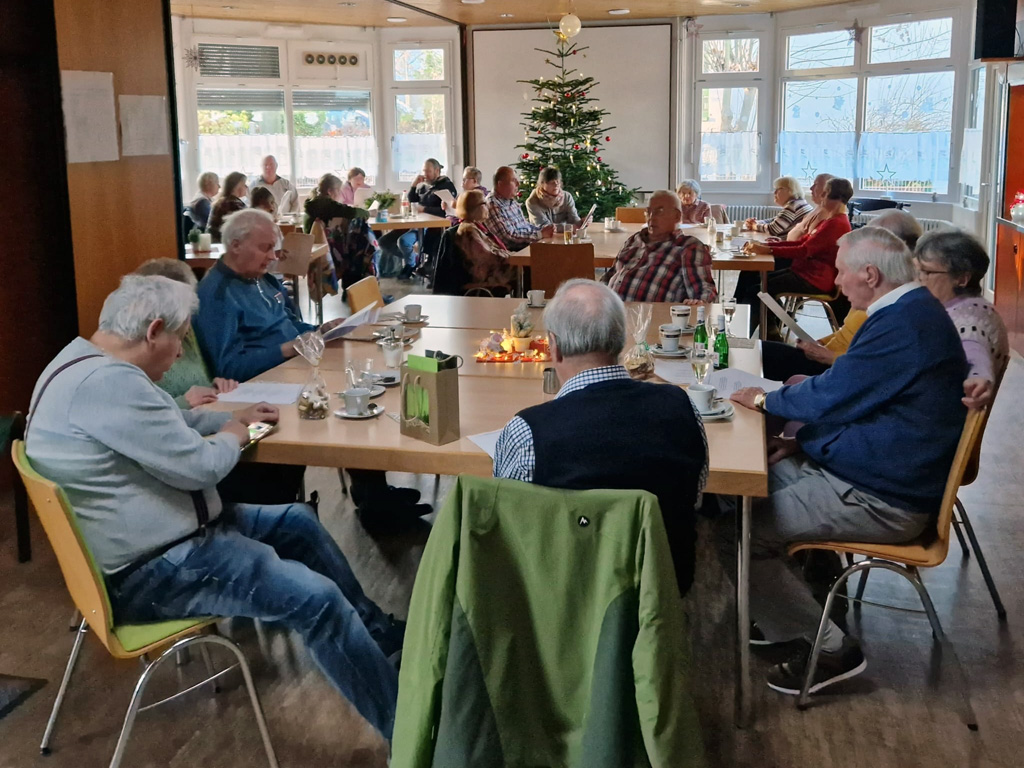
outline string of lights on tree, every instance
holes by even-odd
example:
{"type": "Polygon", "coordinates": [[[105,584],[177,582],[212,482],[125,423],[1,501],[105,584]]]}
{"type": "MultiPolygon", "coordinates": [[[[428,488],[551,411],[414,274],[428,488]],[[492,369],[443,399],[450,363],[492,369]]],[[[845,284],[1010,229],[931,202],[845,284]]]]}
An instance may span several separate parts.
{"type": "Polygon", "coordinates": [[[568,40],[580,31],[579,19],[571,15],[563,18],[556,36],[558,41],[557,50],[534,49],[546,55],[545,63],[558,71],[555,77],[518,81],[532,85],[534,93],[532,110],[523,114],[524,141],[516,147],[521,153],[516,166],[525,189],[533,189],[540,172],[546,166],[558,166],[563,178],[563,187],[573,194],[581,216],[596,202],[595,219],[614,215],[616,207],[630,205],[636,190],[627,188],[621,183],[615,170],[604,161],[602,152],[612,140],[610,133],[615,128],[604,124],[609,112],[594,105],[598,102],[591,94],[598,83],[594,78],[585,76],[571,65],[586,57],[586,48],[568,40]]]}

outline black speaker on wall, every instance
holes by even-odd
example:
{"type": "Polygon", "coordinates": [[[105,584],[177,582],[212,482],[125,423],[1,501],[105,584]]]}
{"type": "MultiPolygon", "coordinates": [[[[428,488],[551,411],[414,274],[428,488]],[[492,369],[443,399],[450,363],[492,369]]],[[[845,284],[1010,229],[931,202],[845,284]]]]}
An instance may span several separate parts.
{"type": "Polygon", "coordinates": [[[1017,50],[1017,25],[1018,19],[1024,20],[1024,2],[1020,0],[977,0],[974,58],[979,59],[999,59],[1014,58],[1017,50]]]}

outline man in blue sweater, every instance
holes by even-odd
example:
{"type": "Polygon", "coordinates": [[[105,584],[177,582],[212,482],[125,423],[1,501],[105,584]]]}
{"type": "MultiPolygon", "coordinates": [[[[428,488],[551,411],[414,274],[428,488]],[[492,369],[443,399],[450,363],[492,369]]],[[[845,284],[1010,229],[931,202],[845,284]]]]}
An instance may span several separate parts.
{"type": "MultiPolygon", "coordinates": [[[[275,248],[279,231],[271,216],[263,210],[245,209],[226,218],[222,227],[222,239],[227,251],[202,280],[197,288],[200,304],[193,322],[201,349],[213,375],[243,381],[251,379],[297,355],[293,342],[300,335],[316,327],[303,322],[280,282],[267,271],[276,257],[275,248]]],[[[414,489],[394,488],[387,485],[385,472],[376,470],[348,470],[352,480],[352,497],[365,524],[382,529],[386,523],[404,524],[430,512],[430,505],[417,504],[420,494],[414,489]]],[[[326,332],[342,321],[337,320],[324,324],[320,330],[326,332]]]]}
{"type": "MultiPolygon", "coordinates": [[[[848,351],[826,372],[768,394],[757,388],[740,389],[731,398],[743,406],[803,424],[794,440],[772,438],[769,443],[770,496],[754,510],[751,537],[751,612],[756,622],[752,639],[763,644],[805,640],[797,656],[769,671],[768,686],[783,693],[799,694],[821,610],[807,585],[786,563],[786,546],[794,541],[831,539],[896,544],[914,539],[935,524],[944,488],[967,413],[961,401],[966,362],[959,337],[942,304],[914,280],[911,255],[904,242],[886,230],[869,226],[840,238],[836,282],[855,309],[867,310],[868,318],[855,336],[848,351]]],[[[861,673],[867,665],[857,641],[830,621],[811,692],[861,673]]]]}

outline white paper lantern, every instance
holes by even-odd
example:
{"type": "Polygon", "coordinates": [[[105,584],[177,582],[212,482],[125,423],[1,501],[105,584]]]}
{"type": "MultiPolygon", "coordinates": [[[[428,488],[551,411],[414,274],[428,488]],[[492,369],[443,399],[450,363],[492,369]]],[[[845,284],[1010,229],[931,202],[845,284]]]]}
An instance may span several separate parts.
{"type": "Polygon", "coordinates": [[[559,28],[563,35],[568,38],[573,38],[580,32],[581,26],[581,21],[575,14],[567,14],[560,19],[559,28]]]}

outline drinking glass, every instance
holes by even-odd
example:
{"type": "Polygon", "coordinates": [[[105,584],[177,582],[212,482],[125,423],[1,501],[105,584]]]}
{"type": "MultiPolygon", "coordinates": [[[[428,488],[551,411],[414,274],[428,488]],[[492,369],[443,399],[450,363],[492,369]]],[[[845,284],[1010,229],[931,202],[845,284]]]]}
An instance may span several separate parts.
{"type": "Polygon", "coordinates": [[[721,302],[722,310],[726,318],[726,333],[727,337],[732,337],[733,335],[731,331],[731,323],[737,307],[737,301],[734,297],[729,299],[723,299],[721,302]]]}
{"type": "Polygon", "coordinates": [[[375,360],[373,357],[362,358],[360,366],[361,376],[361,383],[363,387],[372,388],[375,382],[374,368],[376,367],[375,360]]]}
{"type": "Polygon", "coordinates": [[[704,384],[710,368],[712,364],[712,356],[705,350],[703,354],[698,355],[695,350],[691,355],[690,359],[693,372],[698,384],[704,384]]]}

